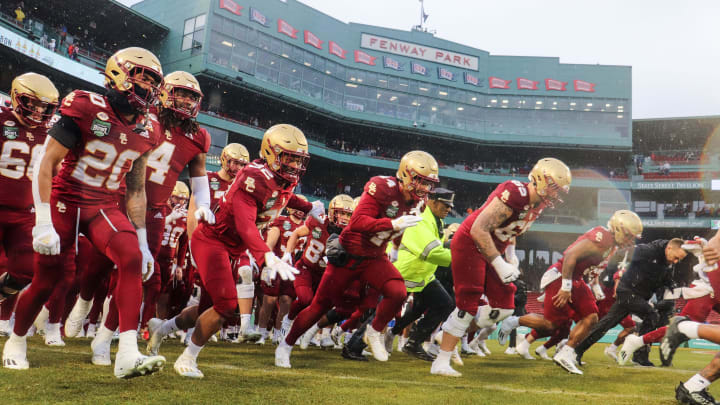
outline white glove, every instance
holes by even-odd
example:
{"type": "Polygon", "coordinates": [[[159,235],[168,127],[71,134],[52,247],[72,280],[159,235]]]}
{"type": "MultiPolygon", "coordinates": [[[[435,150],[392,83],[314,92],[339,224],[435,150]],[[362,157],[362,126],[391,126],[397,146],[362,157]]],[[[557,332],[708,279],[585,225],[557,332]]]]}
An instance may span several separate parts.
{"type": "Polygon", "coordinates": [[[154,271],[154,260],[149,248],[147,240],[147,233],[145,228],[141,228],[136,230],[138,238],[139,243],[139,247],[142,255],[142,281],[144,282],[148,280],[152,275],[154,271]]]}
{"type": "Polygon", "coordinates": [[[295,275],[300,273],[297,269],[279,259],[273,252],[266,252],[265,255],[265,264],[266,268],[269,268],[269,272],[268,276],[272,281],[278,274],[283,280],[287,280],[291,281],[295,280],[295,275]]]}
{"type": "Polygon", "coordinates": [[[593,284],[592,289],[593,292],[596,299],[596,300],[600,301],[605,299],[606,298],[602,288],[599,283],[595,283],[597,284],[593,284]]]}
{"type": "Polygon", "coordinates": [[[32,244],[35,252],[45,255],[58,255],[60,252],[60,241],[59,236],[50,222],[49,224],[37,225],[33,227],[32,232],[33,239],[32,244]]]}
{"type": "Polygon", "coordinates": [[[497,256],[491,263],[496,272],[502,281],[506,284],[508,284],[517,279],[521,274],[518,268],[509,263],[506,262],[501,256],[497,256]]]}
{"type": "Polygon", "coordinates": [[[211,225],[215,223],[215,219],[214,215],[211,210],[207,207],[203,206],[199,206],[196,210],[194,214],[195,214],[195,218],[199,221],[204,221],[211,225]]]}
{"type": "Polygon", "coordinates": [[[505,253],[505,257],[507,262],[515,267],[519,267],[519,259],[516,254],[516,252],[515,245],[510,244],[506,248],[505,253]]]}
{"type": "Polygon", "coordinates": [[[324,223],[324,216],[325,210],[324,203],[321,201],[317,200],[312,203],[312,209],[307,213],[310,215],[314,218],[320,223],[324,223]]]}
{"type": "Polygon", "coordinates": [[[269,267],[265,266],[260,274],[260,279],[267,285],[271,287],[273,283],[275,276],[274,274],[271,278],[271,271],[269,267]]]}
{"type": "Polygon", "coordinates": [[[289,265],[292,265],[292,256],[289,252],[285,252],[282,258],[280,259],[284,262],[289,265]]]}
{"type": "Polygon", "coordinates": [[[390,262],[393,263],[397,261],[398,259],[398,254],[399,252],[397,248],[393,245],[388,255],[389,257],[390,262]]]}
{"type": "Polygon", "coordinates": [[[402,231],[408,228],[416,225],[422,221],[422,217],[415,215],[404,215],[391,221],[392,223],[394,231],[402,231]]]}
{"type": "Polygon", "coordinates": [[[166,225],[172,224],[174,222],[186,216],[187,216],[187,210],[184,208],[177,207],[179,208],[174,208],[171,213],[166,216],[165,221],[166,225]]]}

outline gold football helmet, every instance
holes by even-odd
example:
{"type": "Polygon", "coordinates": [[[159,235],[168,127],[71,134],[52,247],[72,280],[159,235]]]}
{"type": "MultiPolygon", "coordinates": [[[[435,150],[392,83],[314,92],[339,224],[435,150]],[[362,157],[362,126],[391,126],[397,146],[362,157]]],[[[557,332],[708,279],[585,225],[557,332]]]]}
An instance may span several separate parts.
{"type": "Polygon", "coordinates": [[[249,153],[246,147],[238,143],[230,143],[223,148],[220,158],[222,168],[229,174],[231,178],[234,178],[243,167],[249,163],[250,159],[249,153]]]}
{"type": "Polygon", "coordinates": [[[569,193],[572,177],[570,169],[560,160],[553,158],[544,158],[539,160],[530,172],[528,176],[541,200],[550,208],[554,207],[556,203],[562,203],[563,201],[560,195],[561,192],[565,194],[569,193]]]}
{"type": "Polygon", "coordinates": [[[165,75],[158,98],[163,108],[171,109],[179,119],[184,119],[195,118],[199,112],[203,95],[198,81],[192,74],[182,71],[176,71],[165,75]]]}
{"type": "Polygon", "coordinates": [[[29,72],[16,77],[12,81],[10,94],[12,107],[16,117],[26,126],[31,127],[46,125],[55,113],[59,103],[59,92],[51,81],[45,76],[35,73],[29,72]]]}
{"type": "Polygon", "coordinates": [[[405,154],[402,158],[400,162],[398,171],[396,175],[405,189],[419,199],[424,199],[439,181],[438,171],[438,165],[435,159],[429,153],[422,151],[412,151],[405,154]]]}
{"type": "Polygon", "coordinates": [[[129,102],[136,110],[143,110],[155,103],[159,91],[159,87],[163,80],[163,75],[160,60],[151,52],[141,47],[130,47],[119,50],[107,60],[105,72],[105,83],[106,87],[126,94],[129,102]]]}
{"type": "Polygon", "coordinates": [[[620,246],[631,246],[635,240],[640,238],[643,231],[643,226],[642,221],[637,214],[629,210],[617,210],[612,216],[607,223],[607,227],[613,232],[615,241],[620,246]]]}
{"type": "Polygon", "coordinates": [[[296,127],[288,124],[279,124],[273,126],[266,131],[263,137],[260,154],[272,172],[281,178],[291,183],[296,183],[305,172],[310,156],[308,150],[308,143],[302,131],[296,127]]]}
{"type": "Polygon", "coordinates": [[[188,187],[184,182],[180,181],[176,181],[176,184],[173,189],[170,200],[173,207],[180,205],[184,207],[186,203],[190,197],[190,191],[188,187]]]}
{"type": "Polygon", "coordinates": [[[361,196],[358,196],[353,199],[352,211],[354,212],[354,211],[357,207],[358,206],[361,199],[361,196]]]}
{"type": "MultiPolygon", "coordinates": [[[[287,208],[289,215],[293,216],[296,218],[301,220],[305,218],[305,214],[303,211],[287,207],[287,208]]],[[[298,194],[295,195],[295,196],[305,201],[310,201],[305,196],[298,194]]]]}
{"type": "MultiPolygon", "coordinates": [[[[328,209],[328,218],[331,223],[341,228],[347,226],[356,205],[353,199],[349,195],[343,194],[339,194],[330,201],[328,209]],[[345,214],[347,215],[340,215],[345,214]]],[[[357,197],[359,203],[359,196],[358,198],[357,197]]]]}

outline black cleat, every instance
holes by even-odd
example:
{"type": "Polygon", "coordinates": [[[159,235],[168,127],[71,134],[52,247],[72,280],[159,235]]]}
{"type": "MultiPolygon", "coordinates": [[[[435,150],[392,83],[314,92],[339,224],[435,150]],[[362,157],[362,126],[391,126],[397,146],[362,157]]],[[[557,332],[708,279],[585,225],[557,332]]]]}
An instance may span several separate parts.
{"type": "Polygon", "coordinates": [[[681,382],[676,389],[676,400],[682,404],[695,405],[716,405],[715,399],[708,393],[706,389],[699,391],[691,392],[687,390],[682,382],[681,382]]]}
{"type": "Polygon", "coordinates": [[[369,361],[366,357],[361,354],[359,354],[350,350],[347,346],[344,346],[342,352],[342,357],[349,360],[360,361],[369,361]]]}
{"type": "Polygon", "coordinates": [[[681,333],[678,328],[678,323],[689,320],[689,318],[684,316],[676,316],[672,318],[660,346],[660,357],[663,366],[669,366],[672,364],[672,360],[676,350],[681,344],[689,340],[687,336],[681,333]]]}
{"type": "Polygon", "coordinates": [[[428,353],[423,349],[421,345],[417,344],[412,344],[408,343],[403,346],[402,351],[407,354],[422,360],[431,362],[435,360],[435,357],[428,353]]]}

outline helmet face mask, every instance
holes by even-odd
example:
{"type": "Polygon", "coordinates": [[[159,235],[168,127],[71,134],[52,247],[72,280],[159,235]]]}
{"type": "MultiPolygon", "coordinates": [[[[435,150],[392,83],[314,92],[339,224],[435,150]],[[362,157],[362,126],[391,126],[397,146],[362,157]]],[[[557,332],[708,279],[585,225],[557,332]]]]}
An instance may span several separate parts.
{"type": "Polygon", "coordinates": [[[304,153],[294,152],[282,150],[278,155],[279,157],[278,161],[280,166],[277,174],[284,179],[291,182],[297,182],[305,172],[310,158],[308,154],[304,153]]]}
{"type": "Polygon", "coordinates": [[[188,200],[186,197],[171,195],[170,200],[171,205],[173,208],[178,206],[184,208],[186,207],[188,200]]]}
{"type": "Polygon", "coordinates": [[[288,124],[279,124],[269,128],[265,133],[261,145],[260,155],[265,161],[269,169],[276,175],[287,182],[292,183],[297,183],[304,173],[309,162],[308,143],[302,131],[296,127],[288,124]]]}
{"type": "Polygon", "coordinates": [[[162,107],[172,110],[177,118],[181,120],[196,118],[200,108],[203,95],[200,89],[200,85],[195,77],[189,73],[181,71],[176,71],[165,76],[160,91],[159,97],[162,107]]]}
{"type": "Polygon", "coordinates": [[[156,102],[163,76],[160,63],[156,56],[143,48],[133,47],[119,50],[108,59],[105,72],[106,80],[106,87],[124,93],[130,105],[137,111],[143,111],[156,102]]]}
{"type": "Polygon", "coordinates": [[[46,124],[50,121],[57,110],[59,104],[55,103],[43,102],[33,95],[25,94],[20,94],[14,110],[23,118],[23,121],[30,126],[41,126],[46,124]]]}
{"type": "Polygon", "coordinates": [[[557,205],[563,203],[562,194],[569,194],[572,176],[569,168],[560,160],[553,158],[544,158],[539,160],[530,172],[528,176],[534,187],[536,193],[542,202],[546,207],[553,208],[557,205]]]}
{"type": "Polygon", "coordinates": [[[57,90],[50,80],[46,77],[35,73],[26,73],[15,78],[12,83],[11,88],[11,101],[14,113],[23,124],[32,127],[47,125],[55,113],[59,104],[59,94],[57,90]]]}
{"type": "Polygon", "coordinates": [[[249,154],[247,150],[243,145],[236,143],[232,143],[227,145],[226,145],[221,154],[220,160],[221,162],[221,166],[230,177],[233,178],[249,163],[249,154]]]}
{"type": "Polygon", "coordinates": [[[416,200],[425,200],[428,195],[439,181],[438,172],[438,165],[435,159],[428,153],[421,151],[412,151],[405,154],[401,160],[398,171],[396,175],[400,182],[403,191],[407,191],[416,200]]]}
{"type": "Polygon", "coordinates": [[[328,209],[328,220],[335,226],[341,228],[346,227],[349,223],[356,204],[354,200],[349,195],[341,194],[331,199],[328,209]]]}

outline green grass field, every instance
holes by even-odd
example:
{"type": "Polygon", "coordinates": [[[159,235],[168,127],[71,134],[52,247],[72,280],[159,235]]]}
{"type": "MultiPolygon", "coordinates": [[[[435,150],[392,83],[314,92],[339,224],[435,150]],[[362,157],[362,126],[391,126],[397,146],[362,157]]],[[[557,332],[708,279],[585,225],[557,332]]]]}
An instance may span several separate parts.
{"type": "MultiPolygon", "coordinates": [[[[40,337],[29,338],[30,371],[0,370],[0,398],[6,404],[52,403],[95,404],[126,403],[149,404],[160,403],[183,404],[288,404],[292,403],[345,404],[355,403],[370,404],[544,404],[641,404],[645,405],[674,404],[674,387],[701,368],[713,357],[713,352],[682,348],[676,356],[674,368],[618,367],[602,354],[605,345],[598,344],[585,355],[584,376],[569,375],[551,362],[541,360],[527,361],[517,356],[505,355],[495,341],[487,341],[492,354],[489,358],[465,357],[465,366],[457,368],[464,376],[458,379],[430,376],[430,364],[410,357],[403,353],[394,352],[389,362],[353,362],[342,359],[339,351],[311,348],[305,351],[294,349],[292,360],[293,370],[274,368],[274,345],[214,343],[203,349],[199,364],[206,377],[200,381],[177,377],[171,366],[183,348],[178,340],[166,341],[160,352],[169,359],[165,369],[156,375],[128,380],[117,380],[112,373],[112,367],[93,366],[90,362],[89,339],[67,339],[65,348],[46,347],[40,337]]],[[[656,346],[650,359],[659,364],[656,346]]],[[[720,397],[720,386],[711,388],[711,393],[720,397]]]]}

